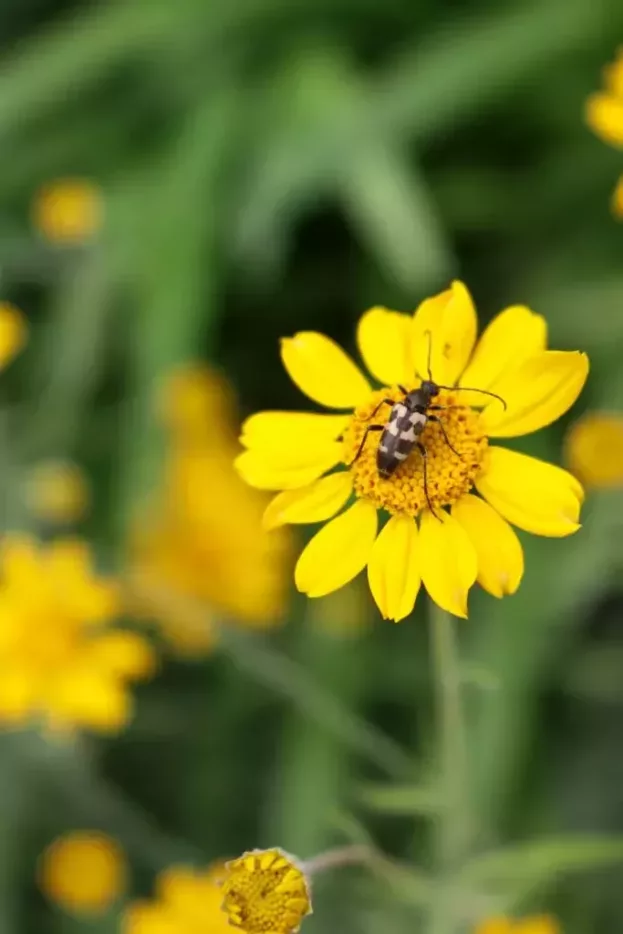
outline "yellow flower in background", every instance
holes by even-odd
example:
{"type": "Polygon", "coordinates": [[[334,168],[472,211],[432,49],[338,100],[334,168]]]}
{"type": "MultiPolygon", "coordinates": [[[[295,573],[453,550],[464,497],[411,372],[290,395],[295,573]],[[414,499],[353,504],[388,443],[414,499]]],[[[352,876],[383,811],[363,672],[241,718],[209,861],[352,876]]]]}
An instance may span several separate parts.
{"type": "Polygon", "coordinates": [[[223,885],[223,910],[227,913],[231,925],[249,934],[291,934],[298,931],[303,918],[311,913],[311,896],[308,882],[303,871],[292,858],[278,849],[252,851],[226,864],[227,873],[223,885]]]}
{"type": "Polygon", "coordinates": [[[201,931],[207,934],[232,934],[232,929],[221,907],[223,895],[221,884],[225,874],[222,864],[203,871],[195,870],[189,867],[171,867],[158,877],[155,899],[135,901],[125,912],[122,927],[123,934],[188,934],[201,931]]]}
{"type": "Polygon", "coordinates": [[[243,426],[242,442],[247,449],[237,460],[238,470],[251,486],[278,492],[263,516],[268,529],[286,523],[326,523],[303,550],[294,572],[297,589],[314,598],[342,587],[367,566],[370,587],[383,617],[399,620],[410,614],[422,582],[435,603],[458,616],[466,616],[468,591],[476,580],[495,597],[515,592],[523,574],[523,551],[511,524],[534,534],[558,537],[576,532],[584,493],[576,478],[562,469],[488,441],[528,434],[553,422],[573,404],[587,379],[588,359],[583,353],[547,351],[545,320],[521,305],[507,308],[491,322],[476,345],[477,315],[470,295],[464,284],[455,281],[449,290],[423,302],[413,316],[374,307],[358,322],[358,346],[367,367],[383,388],[375,391],[350,357],[326,335],[305,331],[282,341],[281,358],[291,378],[310,399],[329,408],[355,410],[348,414],[317,414],[298,412],[263,412],[250,417],[243,426]],[[404,390],[416,390],[430,376],[443,387],[432,401],[441,407],[419,435],[427,457],[415,448],[388,478],[381,476],[377,464],[381,427],[388,422],[392,404],[404,400],[404,390]],[[379,535],[378,510],[391,514],[379,535]],[[496,393],[505,405],[485,393],[496,393]],[[354,494],[355,503],[342,511],[354,494]]]}
{"type": "Polygon", "coordinates": [[[209,649],[216,637],[209,616],[229,617],[252,628],[271,627],[281,621],[287,596],[290,551],[288,534],[274,537],[262,527],[261,518],[268,499],[242,482],[232,465],[239,448],[230,390],[224,380],[205,367],[194,366],[172,374],[161,392],[160,409],[168,434],[163,484],[147,514],[140,517],[132,534],[132,561],[141,609],[156,615],[175,648],[186,653],[209,649]]]}
{"type": "Polygon", "coordinates": [[[92,830],[71,832],[56,839],[43,853],[39,863],[38,874],[40,888],[48,898],[70,914],[93,916],[104,914],[124,891],[127,883],[127,865],[123,852],[117,843],[105,834],[92,830]]]}
{"type": "Polygon", "coordinates": [[[0,368],[3,368],[10,363],[23,347],[26,341],[27,329],[25,318],[19,310],[9,302],[0,302],[0,368]]]}
{"type": "Polygon", "coordinates": [[[101,192],[97,185],[87,179],[77,178],[67,178],[53,181],[43,185],[35,195],[32,206],[32,217],[35,228],[50,242],[62,245],[72,245],[79,244],[91,239],[100,230],[103,220],[103,200],[101,192]]]}
{"type": "Polygon", "coordinates": [[[473,934],[561,934],[561,930],[557,920],[550,916],[539,915],[518,920],[503,917],[488,919],[477,926],[473,934]]]}
{"type": "Polygon", "coordinates": [[[118,612],[117,590],[112,583],[94,575],[88,548],[83,542],[75,540],[59,541],[44,547],[25,536],[9,535],[4,540],[0,555],[0,722],[6,726],[21,726],[40,718],[52,728],[64,729],[76,727],[108,732],[120,729],[132,715],[129,682],[149,675],[154,667],[151,646],[139,635],[109,628],[107,624],[118,612]]]}
{"type": "MultiPolygon", "coordinates": [[[[623,48],[617,52],[616,60],[604,69],[604,89],[600,92],[594,94],[589,97],[586,108],[586,119],[589,126],[598,137],[608,144],[618,148],[623,148],[623,48]]],[[[618,217],[623,219],[623,174],[618,180],[612,199],[612,211],[618,217]]]]}
{"type": "Polygon", "coordinates": [[[599,412],[589,412],[571,426],[566,438],[565,447],[566,460],[571,470],[586,486],[596,488],[614,488],[623,486],[623,415],[619,413],[599,412]]]}
{"type": "Polygon", "coordinates": [[[27,476],[24,491],[24,498],[31,515],[45,523],[68,524],[76,522],[85,516],[89,503],[89,491],[87,481],[83,473],[77,465],[61,461],[45,461],[35,466],[27,476]]]}

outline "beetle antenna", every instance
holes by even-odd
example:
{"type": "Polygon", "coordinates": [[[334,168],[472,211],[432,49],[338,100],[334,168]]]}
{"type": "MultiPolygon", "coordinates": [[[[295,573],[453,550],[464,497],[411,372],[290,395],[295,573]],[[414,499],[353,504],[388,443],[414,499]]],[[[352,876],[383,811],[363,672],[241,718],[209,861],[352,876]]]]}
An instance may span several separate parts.
{"type": "Polygon", "coordinates": [[[432,346],[432,333],[430,329],[427,329],[424,334],[428,336],[429,342],[427,360],[428,379],[432,382],[433,380],[431,368],[432,346]]]}
{"type": "Polygon", "coordinates": [[[440,389],[446,389],[452,391],[470,391],[488,395],[496,399],[501,402],[505,411],[507,408],[507,402],[499,395],[490,391],[468,387],[459,387],[439,386],[440,389]]]}

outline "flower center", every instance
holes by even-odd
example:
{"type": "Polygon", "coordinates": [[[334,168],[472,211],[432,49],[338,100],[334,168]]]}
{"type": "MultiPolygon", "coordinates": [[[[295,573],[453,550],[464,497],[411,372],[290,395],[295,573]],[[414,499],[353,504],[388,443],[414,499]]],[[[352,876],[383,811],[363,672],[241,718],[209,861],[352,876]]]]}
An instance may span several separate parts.
{"type": "Polygon", "coordinates": [[[374,392],[367,402],[358,407],[344,433],[344,462],[350,466],[356,495],[391,513],[415,516],[430,504],[435,510],[451,505],[472,488],[475,479],[479,474],[488,443],[478,412],[460,403],[460,393],[442,389],[433,403],[444,408],[429,413],[439,418],[439,423],[429,420],[418,438],[426,450],[426,491],[425,486],[424,459],[416,444],[388,478],[381,477],[377,465],[377,454],[381,440],[382,431],[369,431],[362,452],[356,457],[368,426],[388,424],[391,409],[388,404],[382,405],[374,415],[375,409],[383,399],[404,402],[404,394],[396,386],[374,392]]]}
{"type": "Polygon", "coordinates": [[[299,928],[302,918],[311,911],[309,894],[305,878],[302,872],[285,854],[277,850],[251,852],[236,860],[227,864],[228,874],[223,887],[223,910],[227,913],[231,926],[243,929],[246,934],[291,934],[299,928]]]}

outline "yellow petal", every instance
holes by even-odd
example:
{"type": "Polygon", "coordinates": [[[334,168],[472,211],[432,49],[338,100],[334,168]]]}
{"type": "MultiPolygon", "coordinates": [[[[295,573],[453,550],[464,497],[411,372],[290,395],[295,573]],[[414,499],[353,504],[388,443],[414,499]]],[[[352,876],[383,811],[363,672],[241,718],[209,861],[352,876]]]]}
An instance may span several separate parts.
{"type": "Polygon", "coordinates": [[[422,580],[431,598],[443,609],[459,617],[467,618],[467,597],[470,588],[476,580],[478,567],[476,551],[463,527],[450,515],[443,511],[437,513],[438,519],[427,509],[422,515],[420,527],[420,561],[422,580]]]}
{"type": "Polygon", "coordinates": [[[374,543],[368,564],[368,578],[371,591],[383,617],[397,622],[409,615],[413,609],[421,583],[418,549],[418,530],[413,518],[402,516],[393,516],[384,527],[374,543]]]}
{"type": "Polygon", "coordinates": [[[503,448],[490,447],[487,453],[484,472],[475,482],[477,489],[506,520],[518,527],[534,534],[553,537],[561,537],[571,534],[580,528],[578,522],[583,493],[581,485],[571,474],[559,467],[529,456],[503,448]]]}
{"type": "Polygon", "coordinates": [[[554,917],[546,915],[539,915],[526,918],[517,921],[512,929],[512,934],[561,934],[561,928],[558,922],[554,917]]]}
{"type": "Polygon", "coordinates": [[[499,598],[516,591],[522,579],[524,567],[523,549],[517,535],[507,522],[490,506],[484,500],[469,494],[463,497],[453,506],[452,514],[467,533],[476,551],[478,562],[478,581],[482,587],[494,596],[499,598]]]}
{"type": "Polygon", "coordinates": [[[90,654],[93,665],[110,674],[121,677],[138,678],[146,677],[153,674],[155,661],[153,652],[147,640],[135,633],[123,631],[111,631],[103,634],[98,638],[94,640],[90,654]]]}
{"type": "Polygon", "coordinates": [[[492,437],[514,437],[530,433],[551,424],[569,409],[577,399],[588,377],[589,363],[587,355],[579,352],[546,351],[526,360],[496,384],[496,390],[507,403],[506,411],[500,402],[494,400],[482,414],[482,421],[485,431],[492,437]]]}
{"type": "Polygon", "coordinates": [[[410,351],[411,347],[411,334],[412,320],[410,316],[379,307],[375,307],[364,313],[358,324],[357,339],[360,352],[369,371],[381,383],[389,386],[397,384],[408,385],[414,381],[414,369],[410,351]]]}
{"type": "Polygon", "coordinates": [[[301,443],[312,441],[333,441],[340,435],[348,423],[351,415],[330,415],[302,412],[274,411],[262,411],[251,416],[243,423],[241,439],[242,444],[249,448],[262,447],[281,451],[285,447],[296,447],[301,443]]]}
{"type": "Polygon", "coordinates": [[[493,917],[479,923],[474,930],[474,934],[515,934],[513,923],[508,919],[504,917],[493,917]]]}
{"type": "Polygon", "coordinates": [[[354,362],[333,340],[322,334],[315,332],[299,332],[292,338],[284,338],[281,342],[281,356],[285,367],[292,380],[308,397],[321,404],[331,408],[354,408],[366,400],[371,390],[367,381],[354,362]]]}
{"type": "Polygon", "coordinates": [[[309,485],[342,459],[343,447],[340,442],[325,442],[307,450],[290,450],[282,461],[275,453],[252,450],[246,450],[235,459],[234,463],[236,468],[245,481],[250,485],[263,490],[284,490],[296,489],[309,485]]]}
{"type": "Polygon", "coordinates": [[[330,519],[344,506],[352,491],[352,474],[348,471],[341,471],[322,478],[303,488],[281,492],[274,497],[265,510],[263,518],[264,529],[271,530],[283,525],[320,522],[330,519]]]}
{"type": "MultiPolygon", "coordinates": [[[[534,313],[526,306],[516,305],[507,308],[494,317],[483,333],[477,345],[471,360],[459,381],[460,386],[471,387],[497,392],[497,381],[526,358],[545,350],[547,337],[547,326],[544,318],[534,313]]],[[[485,394],[463,392],[460,397],[463,404],[484,407],[491,401],[485,394]]]]}
{"type": "Polygon", "coordinates": [[[416,372],[422,378],[432,377],[438,384],[453,385],[467,365],[476,339],[477,329],[477,316],[471,296],[465,285],[455,280],[449,289],[421,303],[414,316],[412,330],[412,350],[416,372]]]}
{"type": "Polygon", "coordinates": [[[605,142],[618,147],[623,147],[623,100],[605,93],[597,93],[588,98],[586,109],[586,120],[592,131],[605,142]]]}
{"type": "Polygon", "coordinates": [[[377,516],[375,506],[360,499],[350,509],[327,524],[311,539],[299,557],[295,570],[295,582],[298,589],[310,597],[319,597],[338,589],[354,578],[366,566],[377,531],[377,516]]]}
{"type": "Polygon", "coordinates": [[[568,432],[566,440],[566,460],[572,472],[587,486],[598,487],[623,487],[623,414],[592,411],[575,423],[568,432]]]}
{"type": "Polygon", "coordinates": [[[21,350],[25,343],[27,334],[26,322],[21,312],[8,302],[0,302],[0,366],[5,366],[21,350]]]}
{"type": "Polygon", "coordinates": [[[618,180],[618,181],[612,196],[611,203],[611,208],[614,215],[619,219],[623,219],[623,175],[618,180]]]}

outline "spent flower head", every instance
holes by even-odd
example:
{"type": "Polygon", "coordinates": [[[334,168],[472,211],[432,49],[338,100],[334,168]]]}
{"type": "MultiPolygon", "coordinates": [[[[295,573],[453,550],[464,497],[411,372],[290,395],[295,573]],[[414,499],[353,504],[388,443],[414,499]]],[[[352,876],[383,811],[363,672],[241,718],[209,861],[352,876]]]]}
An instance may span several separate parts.
{"type": "Polygon", "coordinates": [[[127,866],[124,854],[117,842],[101,832],[93,830],[83,830],[66,834],[54,840],[41,855],[38,868],[38,879],[41,890],[49,899],[70,914],[85,916],[96,916],[104,913],[124,891],[127,879],[127,866]]]}
{"type": "Polygon", "coordinates": [[[553,422],[573,404],[587,379],[588,361],[584,353],[547,351],[545,319],[523,306],[510,306],[493,319],[477,344],[477,316],[471,296],[464,284],[455,281],[448,290],[423,302],[413,316],[375,307],[360,318],[357,334],[359,350],[371,374],[383,388],[375,389],[348,355],[321,333],[303,332],[282,341],[281,356],[290,377],[307,396],[321,405],[351,413],[263,412],[250,417],[243,426],[244,451],[237,459],[238,470],[251,486],[278,492],[263,515],[267,529],[290,523],[325,523],[301,553],[294,574],[299,591],[317,598],[344,586],[367,566],[369,585],[383,617],[399,620],[410,614],[422,582],[439,606],[459,616],[467,616],[467,592],[476,580],[496,598],[516,591],[523,574],[523,551],[511,524],[534,534],[558,537],[577,531],[583,492],[578,480],[560,468],[499,445],[492,445],[489,440],[529,434],[553,422]],[[405,407],[405,393],[420,389],[431,378],[440,387],[423,428],[421,414],[405,407]],[[389,477],[379,470],[379,450],[394,442],[400,460],[389,477]],[[378,514],[390,516],[379,534],[378,514]],[[392,410],[403,422],[392,422],[384,435],[392,410]]]}
{"type": "Polygon", "coordinates": [[[311,896],[309,884],[302,868],[293,858],[279,849],[249,851],[226,865],[227,873],[223,885],[223,909],[229,917],[230,924],[248,934],[292,934],[298,930],[304,917],[311,913],[311,896]]]}
{"type": "Polygon", "coordinates": [[[88,546],[80,540],[59,540],[45,547],[26,536],[10,535],[4,539],[0,554],[0,722],[6,726],[22,726],[41,719],[53,728],[88,728],[106,732],[119,730],[131,716],[130,682],[149,675],[154,667],[150,645],[138,634],[110,629],[108,624],[118,612],[117,590],[113,582],[94,575],[88,546]]]}
{"type": "MultiPolygon", "coordinates": [[[[623,47],[618,52],[614,62],[605,67],[603,72],[604,86],[602,91],[592,94],[587,101],[586,110],[586,119],[589,126],[598,137],[608,144],[623,150],[623,47]]],[[[619,218],[623,218],[623,173],[619,178],[614,190],[612,198],[612,211],[619,218]]]]}

